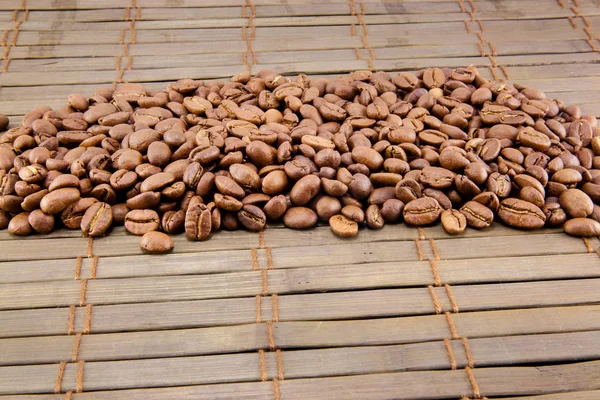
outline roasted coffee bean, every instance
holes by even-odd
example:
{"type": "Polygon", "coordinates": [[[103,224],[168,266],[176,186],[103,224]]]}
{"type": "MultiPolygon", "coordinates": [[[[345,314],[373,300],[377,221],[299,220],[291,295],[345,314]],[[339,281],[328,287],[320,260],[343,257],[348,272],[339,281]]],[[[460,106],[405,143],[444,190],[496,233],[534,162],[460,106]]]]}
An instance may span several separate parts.
{"type": "Polygon", "coordinates": [[[84,236],[94,237],[102,235],[108,230],[111,225],[113,219],[112,208],[109,204],[101,202],[95,202],[86,210],[81,220],[81,226],[84,236]]]}
{"type": "Polygon", "coordinates": [[[367,209],[365,213],[366,218],[367,226],[372,229],[379,229],[383,227],[385,223],[385,221],[381,214],[381,211],[378,205],[372,203],[367,209]]]}
{"type": "Polygon", "coordinates": [[[80,192],[78,188],[68,187],[64,188],[60,188],[48,193],[41,199],[40,208],[47,214],[53,215],[63,211],[66,207],[80,199],[80,192]]]}
{"type": "Polygon", "coordinates": [[[31,212],[28,217],[28,221],[31,227],[38,233],[45,234],[49,233],[53,230],[55,221],[54,215],[45,214],[42,210],[38,209],[31,212]]]}
{"type": "Polygon", "coordinates": [[[564,223],[564,229],[565,233],[575,236],[589,237],[596,236],[600,236],[600,223],[592,219],[586,218],[574,218],[564,223]]]}
{"type": "Polygon", "coordinates": [[[149,209],[134,209],[128,213],[125,218],[124,224],[127,231],[135,235],[143,235],[148,232],[157,230],[160,225],[160,219],[156,211],[149,209]]]}
{"type": "Polygon", "coordinates": [[[244,205],[237,215],[240,222],[245,228],[251,231],[255,232],[263,230],[266,224],[266,215],[260,208],[253,205],[244,205]]]}
{"type": "Polygon", "coordinates": [[[561,207],[559,203],[546,203],[542,208],[542,210],[546,216],[546,224],[551,227],[562,226],[565,222],[567,220],[567,216],[565,212],[561,207]]]}
{"type": "Polygon", "coordinates": [[[171,251],[174,247],[174,243],[172,239],[167,234],[160,232],[155,231],[151,231],[144,234],[141,239],[140,244],[141,249],[146,252],[151,253],[165,253],[171,251]]]}
{"type": "Polygon", "coordinates": [[[167,233],[174,234],[180,233],[184,231],[185,217],[185,211],[181,210],[175,211],[168,211],[163,214],[161,221],[161,227],[163,231],[167,233]]]}
{"type": "Polygon", "coordinates": [[[465,216],[464,212],[459,211],[454,209],[447,209],[441,212],[441,222],[444,229],[447,233],[452,234],[458,234],[464,232],[467,226],[467,220],[465,216]]]}
{"type": "Polygon", "coordinates": [[[292,188],[290,192],[290,198],[292,203],[296,206],[301,206],[306,204],[319,192],[321,183],[320,179],[315,175],[308,175],[303,177],[296,182],[292,188]]]}
{"type": "Polygon", "coordinates": [[[341,237],[355,237],[358,233],[358,226],[357,222],[341,214],[333,215],[329,220],[329,224],[331,229],[333,233],[341,237]]]}
{"type": "Polygon", "coordinates": [[[514,198],[507,198],[502,201],[498,210],[498,215],[503,222],[510,226],[522,229],[531,229],[540,228],[545,225],[546,218],[545,214],[535,205],[526,201],[514,198]]]}
{"type": "Polygon", "coordinates": [[[420,226],[432,224],[433,222],[437,221],[440,216],[442,210],[437,200],[429,197],[425,197],[417,199],[411,201],[406,204],[403,211],[403,215],[405,222],[411,225],[415,225],[420,226]]]}
{"type": "Polygon", "coordinates": [[[489,208],[482,204],[476,201],[469,201],[462,206],[459,211],[465,216],[468,226],[478,229],[482,229],[490,226],[494,218],[494,214],[489,208]]]}
{"type": "Polygon", "coordinates": [[[212,228],[212,217],[211,212],[206,205],[196,200],[192,199],[187,209],[185,219],[185,231],[188,238],[192,240],[206,240],[210,235],[212,228]]]}
{"type": "Polygon", "coordinates": [[[389,199],[385,201],[381,207],[381,215],[385,222],[389,223],[393,223],[397,222],[401,219],[404,206],[403,202],[395,198],[389,199]]]}
{"type": "Polygon", "coordinates": [[[590,215],[593,211],[594,204],[588,195],[584,192],[578,189],[569,189],[562,192],[559,197],[559,201],[561,206],[570,218],[584,218],[590,215]]]}
{"type": "Polygon", "coordinates": [[[304,229],[312,227],[316,225],[318,220],[318,216],[312,209],[304,207],[290,207],[286,212],[283,217],[283,222],[285,226],[294,229],[304,229]]]}
{"type": "Polygon", "coordinates": [[[28,218],[30,213],[26,212],[22,212],[12,217],[8,225],[8,232],[13,235],[21,236],[25,236],[29,235],[33,233],[33,229],[30,224],[28,218]]]}

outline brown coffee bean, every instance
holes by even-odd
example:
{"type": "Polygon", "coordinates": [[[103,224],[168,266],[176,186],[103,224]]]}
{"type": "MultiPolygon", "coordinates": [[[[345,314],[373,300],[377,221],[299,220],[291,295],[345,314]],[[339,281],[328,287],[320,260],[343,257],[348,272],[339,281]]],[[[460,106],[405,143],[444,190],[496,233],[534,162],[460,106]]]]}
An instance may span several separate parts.
{"type": "Polygon", "coordinates": [[[130,233],[140,236],[148,232],[157,230],[160,225],[160,219],[156,211],[149,209],[134,209],[126,215],[124,223],[126,230],[130,233]]]}
{"type": "Polygon", "coordinates": [[[397,222],[401,219],[404,206],[403,202],[395,198],[389,199],[385,201],[381,207],[381,215],[385,222],[389,223],[393,223],[397,222]]]}
{"type": "Polygon", "coordinates": [[[596,236],[600,236],[600,223],[592,219],[584,218],[575,218],[567,221],[564,225],[564,229],[565,233],[575,236],[589,237],[596,236]]]}
{"type": "Polygon", "coordinates": [[[283,170],[279,170],[271,172],[264,177],[262,181],[262,190],[265,194],[273,196],[284,192],[284,191],[288,185],[288,178],[286,174],[283,170]]]}
{"type": "Polygon", "coordinates": [[[293,205],[299,206],[307,204],[320,190],[321,182],[319,178],[315,175],[308,175],[303,177],[296,182],[292,188],[290,192],[290,198],[293,205]]]}
{"type": "Polygon", "coordinates": [[[454,181],[455,173],[447,169],[436,167],[426,167],[422,169],[422,172],[419,178],[421,182],[425,185],[429,186],[436,189],[444,189],[450,187],[454,181]]]}
{"type": "Polygon", "coordinates": [[[23,212],[13,216],[8,225],[8,232],[13,235],[21,236],[25,236],[29,235],[33,233],[33,229],[30,224],[28,220],[29,214],[28,212],[23,212]]]}
{"type": "Polygon", "coordinates": [[[174,243],[172,239],[167,234],[160,232],[155,231],[151,231],[144,234],[141,239],[140,244],[141,249],[146,252],[153,253],[165,253],[171,251],[174,247],[174,243]]]}
{"type": "Polygon", "coordinates": [[[28,221],[31,227],[37,232],[42,234],[46,234],[50,233],[53,229],[55,220],[53,215],[49,215],[38,209],[30,213],[28,217],[28,221]]]}
{"type": "Polygon", "coordinates": [[[316,225],[318,218],[316,213],[312,209],[304,207],[290,207],[286,212],[283,218],[283,222],[285,226],[293,229],[304,229],[312,227],[316,225]]]}
{"type": "Polygon", "coordinates": [[[429,197],[425,197],[417,199],[408,202],[405,206],[403,212],[403,216],[406,223],[419,226],[432,224],[434,222],[439,218],[442,210],[437,200],[429,197]]]}
{"type": "Polygon", "coordinates": [[[420,197],[421,197],[421,188],[418,182],[413,179],[409,179],[405,178],[396,185],[395,189],[396,197],[402,201],[406,204],[420,197]]]}
{"type": "Polygon", "coordinates": [[[495,194],[500,198],[504,198],[509,196],[512,188],[511,180],[509,176],[494,172],[489,177],[487,181],[487,190],[495,194]]]}
{"type": "Polygon", "coordinates": [[[166,187],[175,181],[175,178],[173,174],[166,172],[160,172],[145,179],[142,183],[140,188],[141,192],[155,191],[159,191],[166,187]]]}
{"type": "Polygon", "coordinates": [[[191,201],[186,213],[185,220],[185,228],[186,236],[191,240],[205,240],[209,238],[212,228],[212,217],[211,212],[206,205],[197,201],[191,201]]]}
{"type": "Polygon", "coordinates": [[[352,160],[356,163],[364,164],[368,167],[370,171],[376,171],[382,168],[383,162],[383,157],[378,152],[374,150],[369,147],[355,147],[352,151],[352,160]]]}
{"type": "Polygon", "coordinates": [[[367,226],[372,229],[380,229],[384,227],[385,221],[381,214],[379,206],[375,204],[371,204],[367,209],[365,213],[366,218],[367,226]]]}
{"type": "Polygon", "coordinates": [[[551,227],[555,227],[563,225],[567,219],[567,216],[565,212],[561,207],[559,203],[548,203],[543,206],[542,210],[546,216],[546,224],[551,227]]]}
{"type": "Polygon", "coordinates": [[[593,211],[594,203],[586,193],[578,189],[569,189],[560,193],[559,200],[561,206],[570,218],[584,218],[590,215],[593,211]]]}
{"type": "Polygon", "coordinates": [[[494,218],[494,214],[489,208],[482,204],[476,201],[469,201],[462,206],[459,211],[465,216],[468,226],[478,229],[486,228],[490,226],[494,218]]]}
{"type": "Polygon", "coordinates": [[[112,208],[109,204],[101,202],[95,202],[89,207],[87,209],[81,220],[81,226],[84,236],[94,237],[102,235],[109,229],[113,219],[112,212],[112,208]]]}
{"type": "Polygon", "coordinates": [[[361,223],[365,222],[365,214],[362,208],[356,205],[346,205],[341,209],[341,214],[350,219],[357,222],[357,223],[361,223]]]}
{"type": "Polygon", "coordinates": [[[453,209],[448,209],[441,212],[441,220],[442,226],[447,233],[452,234],[458,234],[464,232],[467,226],[467,220],[463,212],[453,209]]]}
{"type": "Polygon", "coordinates": [[[168,211],[164,213],[160,222],[160,225],[163,231],[174,234],[183,232],[185,223],[185,211],[181,210],[175,211],[168,211]]]}
{"type": "Polygon", "coordinates": [[[324,221],[328,221],[330,217],[339,213],[340,213],[342,207],[340,202],[338,198],[329,196],[321,196],[317,201],[314,208],[320,220],[324,221]]]}
{"type": "Polygon", "coordinates": [[[240,222],[247,229],[251,231],[256,232],[260,231],[264,229],[266,225],[266,216],[260,208],[253,205],[244,205],[237,215],[240,222]]]}
{"type": "Polygon", "coordinates": [[[355,237],[358,233],[358,224],[353,220],[341,214],[333,215],[329,220],[329,224],[331,229],[333,233],[341,237],[355,237]]]}
{"type": "Polygon", "coordinates": [[[522,229],[531,229],[540,228],[545,225],[546,218],[545,214],[535,205],[526,201],[514,198],[507,198],[502,201],[498,211],[498,215],[504,223],[510,226],[522,229]]]}
{"type": "Polygon", "coordinates": [[[66,207],[80,199],[80,191],[76,188],[68,187],[64,188],[57,189],[47,194],[42,198],[40,203],[40,207],[46,214],[50,214],[52,215],[57,214],[65,209],[66,207]]]}

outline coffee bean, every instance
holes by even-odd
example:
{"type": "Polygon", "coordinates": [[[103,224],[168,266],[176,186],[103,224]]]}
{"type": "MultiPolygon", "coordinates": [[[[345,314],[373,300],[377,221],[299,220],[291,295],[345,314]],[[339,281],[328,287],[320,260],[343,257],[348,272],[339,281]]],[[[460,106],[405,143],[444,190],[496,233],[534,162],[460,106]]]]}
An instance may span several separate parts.
{"type": "Polygon", "coordinates": [[[263,230],[266,224],[266,216],[263,211],[259,208],[253,205],[244,205],[242,209],[238,213],[238,218],[241,224],[249,230],[255,232],[263,230]]]}
{"type": "Polygon", "coordinates": [[[185,219],[185,211],[181,210],[177,211],[168,211],[163,214],[161,221],[161,227],[164,232],[172,234],[182,233],[184,229],[185,219]]]}
{"type": "Polygon", "coordinates": [[[328,221],[330,217],[339,213],[340,213],[342,207],[340,201],[336,197],[326,196],[321,196],[318,200],[315,205],[315,210],[320,220],[324,221],[328,221]]]}
{"type": "Polygon", "coordinates": [[[141,249],[146,252],[151,253],[165,253],[171,251],[174,247],[174,243],[172,239],[167,234],[160,232],[155,231],[151,231],[144,234],[141,239],[140,244],[141,249]]]}
{"type": "Polygon", "coordinates": [[[78,189],[72,187],[63,188],[57,189],[45,195],[41,200],[40,204],[40,208],[47,214],[57,214],[65,209],[66,207],[80,199],[80,193],[78,189]]]}
{"type": "Polygon", "coordinates": [[[551,227],[562,226],[565,222],[567,220],[567,216],[565,212],[561,207],[559,203],[547,203],[542,207],[542,211],[543,211],[546,217],[546,224],[551,227]]]}
{"type": "Polygon", "coordinates": [[[454,209],[447,209],[441,212],[441,222],[444,229],[447,233],[452,234],[458,234],[464,232],[467,226],[467,220],[464,213],[454,209]]]}
{"type": "Polygon", "coordinates": [[[559,197],[559,201],[561,206],[570,218],[584,218],[588,216],[592,213],[594,204],[588,195],[584,192],[578,189],[569,189],[562,192],[559,197]]]}
{"type": "Polygon", "coordinates": [[[366,218],[367,226],[372,229],[380,229],[384,226],[385,222],[384,218],[382,217],[381,212],[379,206],[375,204],[371,204],[367,209],[365,213],[366,218]]]}
{"type": "Polygon", "coordinates": [[[28,221],[32,228],[37,232],[43,234],[49,233],[53,230],[55,221],[54,216],[46,214],[39,209],[37,209],[30,213],[28,217],[28,221]]]}
{"type": "Polygon", "coordinates": [[[141,192],[156,191],[161,190],[175,181],[175,178],[173,174],[166,172],[160,172],[145,179],[142,183],[140,188],[141,192]]]}
{"type": "Polygon", "coordinates": [[[308,175],[303,177],[296,182],[292,188],[290,192],[290,198],[293,204],[297,206],[301,206],[306,204],[317,194],[320,189],[321,182],[319,178],[315,175],[308,175]]]}
{"type": "Polygon", "coordinates": [[[101,202],[95,202],[86,210],[81,220],[81,226],[84,236],[96,237],[104,234],[109,228],[113,219],[112,212],[112,208],[109,204],[101,202]]]}
{"type": "Polygon", "coordinates": [[[304,229],[312,227],[316,225],[318,219],[317,215],[314,211],[309,208],[303,207],[290,207],[286,212],[283,217],[283,222],[285,226],[294,229],[304,229]]]}
{"type": "Polygon", "coordinates": [[[333,215],[329,220],[330,227],[333,233],[341,237],[355,237],[358,233],[358,224],[353,220],[341,214],[333,215]]]}
{"type": "Polygon", "coordinates": [[[33,233],[33,229],[30,224],[28,220],[29,214],[28,212],[23,212],[13,216],[8,225],[8,232],[13,235],[21,236],[25,236],[29,235],[33,233]]]}
{"type": "Polygon", "coordinates": [[[149,209],[134,209],[126,215],[124,223],[126,230],[130,233],[141,236],[148,232],[157,230],[160,225],[160,219],[156,211],[149,209]]]}
{"type": "Polygon", "coordinates": [[[600,236],[600,223],[592,219],[586,218],[574,218],[564,223],[564,229],[565,233],[576,236],[588,237],[595,236],[600,236]]]}
{"type": "Polygon", "coordinates": [[[188,207],[185,218],[185,231],[188,238],[192,240],[206,240],[210,235],[212,227],[212,218],[210,210],[206,206],[206,205],[197,201],[193,201],[188,207]]]}
{"type": "Polygon", "coordinates": [[[476,201],[469,201],[462,206],[459,211],[465,216],[468,226],[478,229],[482,229],[490,226],[493,220],[494,216],[493,212],[488,208],[484,205],[476,201]]]}
{"type": "Polygon", "coordinates": [[[437,200],[429,197],[425,197],[417,199],[411,201],[406,204],[403,211],[403,215],[405,222],[411,225],[415,225],[420,226],[432,224],[434,222],[439,218],[442,210],[437,200]]]}
{"type": "Polygon", "coordinates": [[[543,227],[546,220],[545,214],[535,205],[526,201],[514,198],[507,198],[502,201],[498,211],[498,215],[507,225],[522,229],[533,229],[543,227]]]}

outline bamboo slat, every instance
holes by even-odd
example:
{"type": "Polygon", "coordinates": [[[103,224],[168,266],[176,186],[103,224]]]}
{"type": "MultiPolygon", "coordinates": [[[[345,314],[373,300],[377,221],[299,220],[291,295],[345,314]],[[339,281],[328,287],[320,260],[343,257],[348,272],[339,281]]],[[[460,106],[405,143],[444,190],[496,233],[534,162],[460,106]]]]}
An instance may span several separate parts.
{"type": "MultiPolygon", "coordinates": [[[[78,349],[80,359],[88,361],[103,361],[234,353],[267,349],[271,340],[281,349],[291,349],[383,345],[435,341],[450,337],[446,317],[442,315],[421,316],[335,321],[308,321],[280,322],[174,330],[83,335],[80,339],[75,335],[50,336],[0,339],[0,365],[22,365],[55,363],[71,359],[74,341],[81,339],[78,349]],[[272,326],[272,340],[268,333],[272,326]]],[[[585,305],[570,307],[555,307],[513,310],[485,311],[451,314],[459,336],[473,338],[552,333],[580,332],[600,330],[599,305],[585,305]]]]}
{"type": "MultiPolygon", "coordinates": [[[[259,381],[261,372],[257,367],[260,363],[257,353],[237,354],[125,361],[86,362],[85,366],[87,377],[85,384],[87,390],[127,389],[141,387],[182,386],[215,383],[225,383],[234,378],[238,382],[259,381]]],[[[394,372],[401,371],[451,369],[451,364],[443,342],[427,342],[416,344],[330,349],[287,351],[281,353],[285,379],[293,379],[394,372]]],[[[587,360],[600,354],[600,331],[574,333],[473,339],[469,340],[469,348],[479,368],[483,367],[509,365],[515,362],[523,363],[546,362],[569,359],[575,361],[587,360]]],[[[0,387],[0,393],[19,393],[24,386],[32,393],[51,392],[56,378],[56,365],[0,367],[3,375],[9,377],[7,384],[0,387]],[[27,384],[26,377],[34,375],[38,378],[33,384],[27,384]]],[[[450,345],[455,355],[456,368],[463,368],[469,364],[461,342],[453,339],[450,345]]],[[[63,379],[62,391],[75,390],[75,378],[76,364],[68,364],[63,379]]],[[[278,377],[276,354],[267,352],[265,359],[267,379],[278,377]]]]}
{"type": "MultiPolygon", "coordinates": [[[[439,312],[453,312],[453,306],[446,294],[446,290],[450,290],[460,311],[480,311],[500,309],[547,307],[597,303],[599,279],[477,285],[455,285],[450,289],[443,288],[385,289],[354,292],[338,292],[323,294],[307,294],[293,295],[294,291],[279,283],[277,279],[272,279],[268,291],[273,294],[279,293],[276,307],[271,298],[266,297],[261,302],[260,315],[267,320],[273,318],[273,308],[278,308],[277,317],[280,321],[306,321],[425,315],[436,312],[431,299],[431,289],[439,300],[439,312]],[[556,292],[566,293],[557,298],[556,292]]],[[[96,294],[89,292],[87,300],[94,305],[92,322],[93,332],[98,333],[167,329],[173,329],[253,323],[256,319],[256,299],[252,297],[233,299],[178,301],[163,303],[164,298],[159,297],[150,299],[160,303],[122,305],[109,305],[96,294]]],[[[0,320],[5,324],[0,331],[0,337],[10,337],[54,335],[67,331],[70,310],[66,308],[22,311],[0,311],[0,320]]],[[[76,311],[74,332],[83,332],[84,311],[82,307],[76,311]]],[[[234,296],[252,295],[242,290],[234,296]]],[[[331,285],[330,290],[341,290],[338,286],[331,285]]],[[[202,294],[194,294],[191,298],[203,298],[202,294]]],[[[118,303],[131,303],[128,298],[118,303]]],[[[254,293],[261,294],[259,287],[254,293]]],[[[220,292],[212,297],[223,296],[220,292]]],[[[274,274],[276,278],[282,274],[274,274]]]]}

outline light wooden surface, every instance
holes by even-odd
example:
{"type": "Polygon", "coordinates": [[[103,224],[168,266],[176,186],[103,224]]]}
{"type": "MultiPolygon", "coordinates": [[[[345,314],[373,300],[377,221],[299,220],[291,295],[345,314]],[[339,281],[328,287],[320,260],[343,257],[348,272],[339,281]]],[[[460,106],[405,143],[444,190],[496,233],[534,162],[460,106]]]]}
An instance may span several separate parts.
{"type": "MultiPolygon", "coordinates": [[[[264,233],[220,232],[205,242],[190,242],[182,235],[174,236],[175,252],[160,256],[142,255],[137,238],[116,227],[108,236],[90,241],[74,230],[17,239],[0,230],[0,400],[213,399],[291,400],[310,399],[471,399],[594,400],[600,396],[600,240],[571,238],[555,228],[520,232],[495,223],[488,229],[451,237],[438,226],[419,229],[398,224],[376,231],[362,230],[356,239],[335,238],[327,226],[295,232],[273,224],[264,233]]],[[[119,80],[143,83],[154,90],[177,78],[223,79],[247,69],[271,68],[283,74],[305,73],[326,78],[369,67],[393,73],[432,66],[453,67],[475,64],[486,78],[507,79],[545,90],[548,96],[581,105],[583,112],[600,117],[600,40],[600,8],[595,0],[472,0],[398,1],[386,0],[307,2],[303,0],[136,0],[131,2],[118,0],[7,0],[0,2],[0,55],[0,111],[17,125],[27,111],[42,104],[60,108],[70,93],[90,94],[119,80]]]]}

